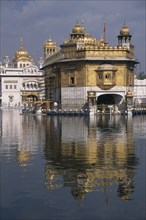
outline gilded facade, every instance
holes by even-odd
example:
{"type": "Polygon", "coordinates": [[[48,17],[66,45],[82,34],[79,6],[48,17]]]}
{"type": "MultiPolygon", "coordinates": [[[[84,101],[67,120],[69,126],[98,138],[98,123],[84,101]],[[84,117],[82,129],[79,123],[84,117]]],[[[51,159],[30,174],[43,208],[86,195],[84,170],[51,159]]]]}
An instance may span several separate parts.
{"type": "Polygon", "coordinates": [[[132,36],[128,27],[124,24],[119,33],[118,38],[117,46],[111,46],[104,38],[97,39],[85,31],[83,24],[76,23],[74,26],[68,40],[64,41],[58,50],[56,44],[50,39],[44,44],[44,51],[45,61],[43,67],[46,77],[46,81],[47,99],[49,99],[50,103],[57,102],[62,109],[76,109],[87,108],[92,103],[91,105],[98,105],[104,104],[118,106],[125,102],[127,92],[131,92],[133,95],[134,79],[134,69],[137,62],[134,57],[134,46],[131,42],[132,36]],[[53,49],[50,49],[51,45],[53,49]]]}

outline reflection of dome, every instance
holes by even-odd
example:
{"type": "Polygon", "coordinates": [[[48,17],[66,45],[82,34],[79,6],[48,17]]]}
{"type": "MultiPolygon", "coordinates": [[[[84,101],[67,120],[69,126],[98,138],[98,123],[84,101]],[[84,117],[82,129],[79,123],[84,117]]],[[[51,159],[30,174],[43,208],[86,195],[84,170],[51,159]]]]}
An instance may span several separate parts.
{"type": "Polygon", "coordinates": [[[23,61],[27,61],[32,62],[32,59],[29,55],[27,51],[23,48],[22,43],[22,37],[20,40],[20,47],[15,53],[14,57],[13,58],[13,62],[23,61]]]}
{"type": "Polygon", "coordinates": [[[71,192],[74,198],[74,199],[81,200],[85,199],[86,195],[86,191],[82,188],[75,188],[77,189],[72,189],[72,191],[71,192]]]}
{"type": "Polygon", "coordinates": [[[60,183],[61,182],[57,181],[57,177],[59,176],[58,172],[54,169],[51,169],[51,166],[49,170],[48,168],[45,173],[46,183],[46,188],[51,189],[57,189],[62,187],[62,183],[61,185],[60,183]]]}
{"type": "Polygon", "coordinates": [[[79,33],[84,33],[85,31],[84,32],[84,27],[77,23],[76,26],[75,24],[72,30],[72,33],[76,33],[74,34],[79,33]]]}
{"type": "Polygon", "coordinates": [[[130,35],[130,31],[128,27],[124,24],[122,28],[120,30],[120,35],[130,35]]]}
{"type": "Polygon", "coordinates": [[[18,151],[18,155],[17,153],[19,165],[24,166],[28,165],[25,163],[30,160],[31,155],[30,151],[18,151]]]}
{"type": "Polygon", "coordinates": [[[133,199],[131,198],[133,191],[134,193],[134,188],[132,179],[128,178],[124,179],[122,179],[119,181],[118,192],[118,196],[122,198],[120,199],[127,201],[125,200],[129,200],[133,199]]]}

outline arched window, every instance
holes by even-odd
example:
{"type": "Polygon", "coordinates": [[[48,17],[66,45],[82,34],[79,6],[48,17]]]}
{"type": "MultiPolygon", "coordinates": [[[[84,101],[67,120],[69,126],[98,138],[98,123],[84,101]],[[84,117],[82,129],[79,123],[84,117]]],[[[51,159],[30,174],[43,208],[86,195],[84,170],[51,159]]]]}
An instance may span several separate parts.
{"type": "Polygon", "coordinates": [[[35,90],[36,89],[38,88],[38,87],[36,83],[34,85],[35,90]]]}
{"type": "Polygon", "coordinates": [[[107,79],[111,79],[111,75],[110,74],[106,74],[105,77],[107,79]]]}

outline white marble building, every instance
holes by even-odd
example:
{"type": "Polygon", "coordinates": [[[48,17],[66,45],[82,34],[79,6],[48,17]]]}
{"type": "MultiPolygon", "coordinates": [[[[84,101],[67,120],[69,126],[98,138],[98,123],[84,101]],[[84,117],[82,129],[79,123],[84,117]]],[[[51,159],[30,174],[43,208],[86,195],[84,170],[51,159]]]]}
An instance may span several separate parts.
{"type": "Polygon", "coordinates": [[[134,84],[134,92],[133,96],[134,98],[134,102],[135,104],[139,104],[143,103],[146,104],[146,79],[140,80],[136,78],[136,77],[135,75],[134,84]]]}
{"type": "Polygon", "coordinates": [[[8,56],[5,56],[4,63],[4,65],[1,61],[0,65],[1,97],[1,104],[2,108],[13,107],[17,108],[22,106],[29,102],[34,101],[44,100],[45,98],[45,91],[44,76],[44,72],[40,70],[37,66],[33,64],[33,61],[26,50],[23,47],[22,42],[22,38],[20,41],[20,48],[16,52],[12,60],[12,64],[10,64],[8,56]]]}

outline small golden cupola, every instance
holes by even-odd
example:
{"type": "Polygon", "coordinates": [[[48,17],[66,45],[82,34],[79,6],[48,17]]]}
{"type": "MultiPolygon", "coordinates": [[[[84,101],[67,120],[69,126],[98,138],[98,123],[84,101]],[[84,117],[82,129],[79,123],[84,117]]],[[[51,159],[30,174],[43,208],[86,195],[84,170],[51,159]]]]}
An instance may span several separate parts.
{"type": "Polygon", "coordinates": [[[102,34],[100,38],[98,41],[99,42],[97,42],[99,47],[104,47],[105,46],[105,42],[102,36],[102,34]]]}
{"type": "Polygon", "coordinates": [[[49,38],[44,44],[44,58],[46,59],[47,56],[50,55],[54,54],[56,52],[57,48],[56,43],[51,40],[53,39],[49,38]]]}
{"type": "Polygon", "coordinates": [[[83,21],[81,25],[77,22],[77,24],[75,24],[72,30],[72,32],[70,36],[71,36],[71,40],[80,40],[84,39],[85,34],[85,30],[83,25],[83,21]]]}
{"type": "Polygon", "coordinates": [[[72,30],[72,33],[76,34],[80,33],[79,34],[83,33],[81,34],[85,33],[84,27],[77,23],[76,26],[75,24],[72,30]]]}
{"type": "Polygon", "coordinates": [[[95,38],[88,33],[85,33],[84,40],[85,43],[91,45],[95,45],[96,43],[96,38],[95,38]]]}
{"type": "Polygon", "coordinates": [[[130,30],[129,29],[125,24],[124,22],[124,24],[120,30],[120,35],[130,35],[130,30]]]}
{"type": "Polygon", "coordinates": [[[32,60],[31,56],[29,56],[28,52],[23,47],[22,36],[20,39],[20,48],[16,51],[14,56],[12,60],[12,62],[15,64],[13,65],[19,67],[17,68],[25,67],[25,66],[30,64],[31,62],[32,64],[33,58],[32,60]]]}
{"type": "Polygon", "coordinates": [[[118,44],[119,46],[123,46],[131,44],[131,40],[132,34],[131,36],[129,28],[125,25],[125,21],[124,24],[120,30],[120,34],[118,36],[118,44]]]}

